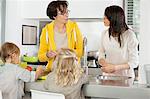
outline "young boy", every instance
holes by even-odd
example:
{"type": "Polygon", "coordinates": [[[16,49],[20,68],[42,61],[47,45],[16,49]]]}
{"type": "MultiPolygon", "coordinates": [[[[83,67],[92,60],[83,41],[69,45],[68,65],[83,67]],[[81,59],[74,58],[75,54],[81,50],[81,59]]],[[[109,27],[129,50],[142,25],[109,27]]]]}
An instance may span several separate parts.
{"type": "Polygon", "coordinates": [[[3,99],[22,99],[22,97],[24,94],[24,88],[23,84],[25,84],[22,82],[30,82],[34,81],[42,74],[43,70],[41,67],[38,67],[36,72],[31,72],[18,66],[20,53],[20,50],[15,44],[7,42],[5,43],[1,46],[1,48],[0,55],[2,60],[4,63],[5,64],[0,67],[0,90],[2,91],[2,95],[3,99]]]}

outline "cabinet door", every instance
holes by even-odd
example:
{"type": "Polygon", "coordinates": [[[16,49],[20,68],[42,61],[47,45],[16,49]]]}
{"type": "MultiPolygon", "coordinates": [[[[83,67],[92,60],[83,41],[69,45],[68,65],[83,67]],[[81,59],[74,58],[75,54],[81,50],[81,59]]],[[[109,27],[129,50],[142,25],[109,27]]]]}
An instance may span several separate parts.
{"type": "MultiPolygon", "coordinates": [[[[107,6],[114,5],[118,5],[122,6],[123,4],[123,0],[68,0],[69,5],[68,9],[70,10],[69,18],[102,18],[104,14],[104,11],[107,6]]],[[[22,1],[23,13],[23,17],[26,18],[45,18],[49,19],[48,18],[46,15],[46,11],[48,4],[53,0],[24,0],[22,1]]]]}
{"type": "Polygon", "coordinates": [[[52,0],[23,0],[22,3],[22,17],[25,18],[35,18],[33,19],[39,18],[37,19],[42,18],[48,18],[46,14],[46,10],[48,5],[52,0]]]}
{"type": "Polygon", "coordinates": [[[118,5],[122,7],[123,5],[123,0],[70,0],[69,2],[70,16],[68,17],[73,18],[103,18],[105,8],[108,6],[113,5],[118,5]]]}

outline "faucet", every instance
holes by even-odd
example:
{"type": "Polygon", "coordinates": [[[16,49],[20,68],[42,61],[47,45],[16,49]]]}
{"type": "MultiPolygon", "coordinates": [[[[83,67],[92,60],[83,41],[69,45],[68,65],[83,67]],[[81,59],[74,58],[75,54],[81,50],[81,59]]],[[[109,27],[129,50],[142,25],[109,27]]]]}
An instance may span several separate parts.
{"type": "Polygon", "coordinates": [[[88,38],[84,37],[83,42],[83,51],[84,55],[83,66],[84,69],[86,74],[88,75],[88,71],[87,60],[87,39],[88,38]]]}

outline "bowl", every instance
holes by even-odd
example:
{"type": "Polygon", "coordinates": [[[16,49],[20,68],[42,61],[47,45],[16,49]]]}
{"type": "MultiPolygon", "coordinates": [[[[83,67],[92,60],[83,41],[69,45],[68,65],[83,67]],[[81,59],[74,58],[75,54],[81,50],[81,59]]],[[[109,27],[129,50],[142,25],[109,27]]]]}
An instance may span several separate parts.
{"type": "Polygon", "coordinates": [[[30,56],[23,56],[23,61],[26,62],[38,62],[38,57],[30,56]]]}

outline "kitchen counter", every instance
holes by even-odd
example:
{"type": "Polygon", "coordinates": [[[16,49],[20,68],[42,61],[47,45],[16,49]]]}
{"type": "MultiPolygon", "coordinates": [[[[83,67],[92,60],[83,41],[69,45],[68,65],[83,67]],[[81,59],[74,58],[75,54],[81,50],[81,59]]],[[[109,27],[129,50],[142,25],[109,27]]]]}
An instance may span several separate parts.
{"type": "Polygon", "coordinates": [[[89,80],[90,80],[89,84],[84,85],[83,89],[84,91],[85,96],[94,97],[102,97],[122,99],[150,99],[150,88],[146,88],[148,87],[145,85],[138,84],[137,82],[133,82],[133,79],[123,80],[98,80],[94,78],[96,77],[90,77],[89,80]]]}
{"type": "MultiPolygon", "coordinates": [[[[85,96],[90,97],[101,97],[122,99],[150,99],[150,88],[147,88],[146,85],[142,85],[135,82],[133,84],[133,80],[132,79],[120,80],[100,80],[98,79],[94,76],[90,75],[89,78],[89,83],[84,85],[83,89],[84,91],[85,96]]],[[[25,91],[30,91],[30,89],[33,89],[40,90],[44,91],[43,84],[44,80],[38,80],[40,81],[30,83],[26,83],[25,86],[25,91]]]]}

